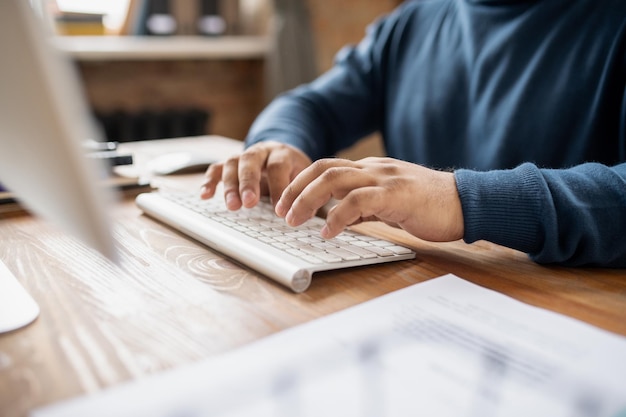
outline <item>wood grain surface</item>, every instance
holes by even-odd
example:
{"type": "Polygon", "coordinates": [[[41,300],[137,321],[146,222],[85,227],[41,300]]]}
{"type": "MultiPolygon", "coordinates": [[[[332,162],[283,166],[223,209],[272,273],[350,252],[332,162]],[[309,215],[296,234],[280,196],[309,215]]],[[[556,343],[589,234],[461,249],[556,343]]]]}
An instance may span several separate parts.
{"type": "MultiPolygon", "coordinates": [[[[531,262],[525,254],[484,242],[469,245],[459,242],[438,244],[425,242],[383,224],[366,224],[358,226],[359,231],[390,239],[411,247],[417,252],[416,260],[317,274],[306,293],[296,294],[142,214],[131,199],[124,199],[112,208],[113,230],[120,256],[116,265],[48,223],[28,215],[0,217],[0,258],[41,306],[41,315],[36,321],[23,329],[0,335],[0,417],[24,416],[35,407],[99,390],[112,385],[213,356],[279,331],[329,314],[389,292],[448,273],[452,273],[525,302],[577,318],[610,331],[626,335],[626,271],[605,269],[546,267],[531,262]]],[[[197,186],[202,176],[169,179],[185,187],[197,186]]]]}

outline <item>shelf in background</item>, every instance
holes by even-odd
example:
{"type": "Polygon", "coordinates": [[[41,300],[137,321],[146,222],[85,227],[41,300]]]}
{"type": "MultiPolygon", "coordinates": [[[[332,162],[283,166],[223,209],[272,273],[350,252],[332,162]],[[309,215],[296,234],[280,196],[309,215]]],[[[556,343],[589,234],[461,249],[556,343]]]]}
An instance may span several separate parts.
{"type": "Polygon", "coordinates": [[[270,49],[270,38],[266,36],[225,36],[212,38],[196,36],[181,36],[163,37],[141,36],[57,36],[54,40],[55,45],[75,59],[85,61],[136,60],[167,60],[190,59],[251,59],[264,58],[270,49]]]}

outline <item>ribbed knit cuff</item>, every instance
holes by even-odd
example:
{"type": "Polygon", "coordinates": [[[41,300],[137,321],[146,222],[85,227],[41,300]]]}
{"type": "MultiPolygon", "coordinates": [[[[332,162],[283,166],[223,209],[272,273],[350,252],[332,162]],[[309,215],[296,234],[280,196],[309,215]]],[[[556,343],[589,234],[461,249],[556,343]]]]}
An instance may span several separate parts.
{"type": "Polygon", "coordinates": [[[464,240],[469,243],[479,240],[485,240],[528,253],[536,252],[542,247],[544,236],[541,224],[541,217],[543,196],[547,189],[544,180],[536,166],[532,164],[524,164],[512,170],[500,170],[481,172],[462,169],[454,172],[463,211],[465,232],[464,240]]]}

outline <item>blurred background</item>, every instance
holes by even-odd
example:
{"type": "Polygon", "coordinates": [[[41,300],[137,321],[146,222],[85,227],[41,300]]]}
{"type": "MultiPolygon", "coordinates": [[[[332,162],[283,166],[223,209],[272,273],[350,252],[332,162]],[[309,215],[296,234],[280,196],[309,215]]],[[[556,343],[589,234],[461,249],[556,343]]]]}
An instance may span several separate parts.
{"type": "MultiPolygon", "coordinates": [[[[216,0],[30,0],[49,12],[57,46],[71,56],[83,81],[89,103],[107,138],[118,142],[209,134],[214,134],[242,140],[255,117],[274,96],[301,83],[307,82],[331,67],[334,56],[343,45],[359,42],[369,23],[397,6],[402,0],[216,0]]],[[[379,154],[385,153],[375,135],[357,146],[356,153],[379,154]]]]}

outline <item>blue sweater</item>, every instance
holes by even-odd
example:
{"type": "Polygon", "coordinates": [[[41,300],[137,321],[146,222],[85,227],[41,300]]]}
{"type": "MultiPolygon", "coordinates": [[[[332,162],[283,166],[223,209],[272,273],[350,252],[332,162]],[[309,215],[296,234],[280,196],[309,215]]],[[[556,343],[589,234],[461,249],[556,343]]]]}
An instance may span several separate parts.
{"type": "Polygon", "coordinates": [[[247,145],[269,139],[287,142],[305,151],[313,159],[333,155],[371,132],[381,131],[388,156],[440,169],[454,169],[465,222],[465,241],[487,240],[529,253],[536,262],[626,267],[626,51],[626,0],[426,0],[409,2],[369,27],[367,35],[358,45],[342,49],[333,68],[312,83],[300,87],[274,100],[255,121],[247,139],[247,145]]]}

